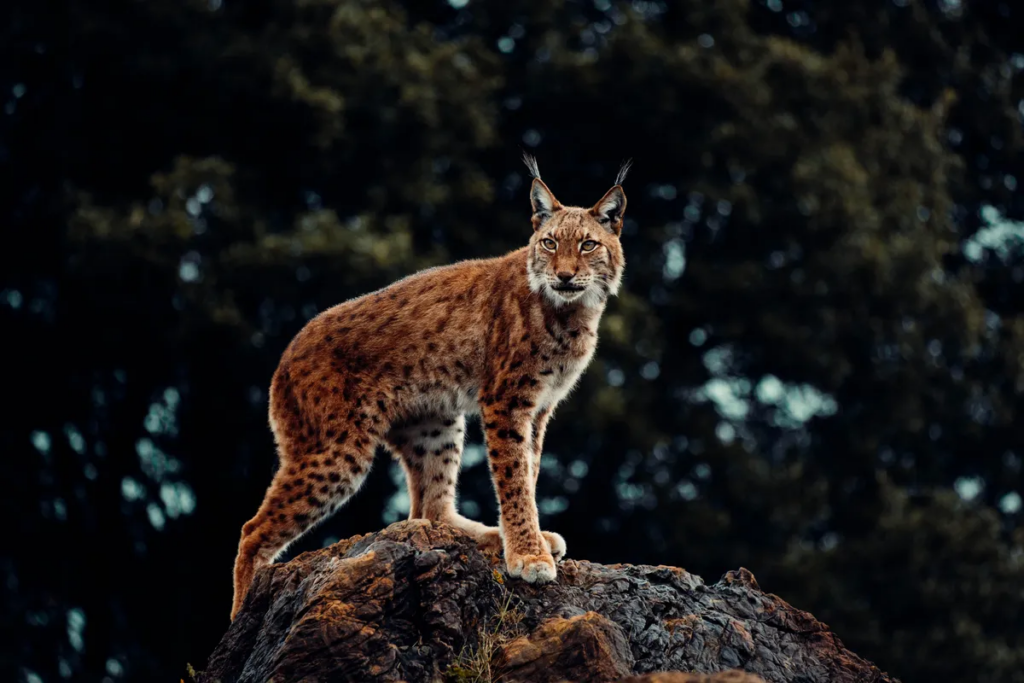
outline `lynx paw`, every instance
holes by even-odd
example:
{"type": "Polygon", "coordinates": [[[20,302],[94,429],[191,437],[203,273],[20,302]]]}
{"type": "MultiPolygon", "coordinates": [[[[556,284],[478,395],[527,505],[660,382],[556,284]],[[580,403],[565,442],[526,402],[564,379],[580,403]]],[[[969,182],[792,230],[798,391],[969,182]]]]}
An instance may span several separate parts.
{"type": "Polygon", "coordinates": [[[520,578],[528,583],[545,583],[553,581],[557,573],[554,559],[550,554],[536,555],[520,555],[509,553],[506,559],[507,570],[511,576],[520,578]]]}
{"type": "MultiPolygon", "coordinates": [[[[503,542],[500,533],[497,529],[492,529],[478,538],[478,547],[483,551],[498,554],[503,552],[503,542]]],[[[558,534],[553,532],[541,531],[542,535],[555,562],[560,561],[565,556],[566,550],[566,544],[564,538],[558,534]]]]}
{"type": "Polygon", "coordinates": [[[503,540],[498,529],[493,528],[477,538],[478,547],[481,551],[490,553],[499,554],[503,552],[503,540]]]}
{"type": "Polygon", "coordinates": [[[560,561],[565,556],[566,550],[566,543],[563,537],[559,534],[542,530],[542,534],[549,548],[551,554],[556,562],[560,561]]]}

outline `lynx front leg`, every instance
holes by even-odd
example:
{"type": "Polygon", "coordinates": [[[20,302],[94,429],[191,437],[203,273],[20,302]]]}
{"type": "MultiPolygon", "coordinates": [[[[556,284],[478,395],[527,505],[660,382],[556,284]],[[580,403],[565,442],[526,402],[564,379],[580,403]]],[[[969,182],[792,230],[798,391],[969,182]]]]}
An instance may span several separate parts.
{"type": "Polygon", "coordinates": [[[533,481],[533,485],[535,490],[538,481],[542,455],[544,438],[546,430],[552,411],[551,407],[547,407],[539,410],[533,419],[533,424],[531,446],[531,457],[533,481]]]}
{"type": "MultiPolygon", "coordinates": [[[[548,422],[553,412],[553,407],[546,407],[539,410],[533,418],[533,423],[531,447],[531,459],[532,487],[531,498],[536,500],[536,488],[540,470],[544,439],[548,422]]],[[[559,534],[553,532],[543,531],[543,535],[556,561],[560,560],[566,554],[566,544],[564,538],[559,534]]]]}
{"type": "MultiPolygon", "coordinates": [[[[533,419],[532,439],[530,449],[530,456],[532,479],[531,499],[536,501],[536,486],[538,478],[545,429],[553,411],[551,408],[544,408],[537,412],[533,419]]],[[[556,562],[560,561],[566,554],[566,542],[560,534],[549,531],[541,531],[548,548],[556,562]]],[[[482,534],[478,539],[481,549],[491,552],[503,552],[503,540],[499,529],[493,528],[487,528],[486,533],[482,534]]]]}
{"type": "Polygon", "coordinates": [[[541,532],[534,494],[534,484],[532,471],[532,415],[529,409],[533,405],[521,397],[512,397],[504,401],[500,400],[483,409],[483,421],[492,472],[492,478],[497,494],[500,511],[500,528],[504,543],[504,554],[508,571],[513,577],[520,577],[530,583],[552,581],[556,575],[555,561],[541,532]]]}

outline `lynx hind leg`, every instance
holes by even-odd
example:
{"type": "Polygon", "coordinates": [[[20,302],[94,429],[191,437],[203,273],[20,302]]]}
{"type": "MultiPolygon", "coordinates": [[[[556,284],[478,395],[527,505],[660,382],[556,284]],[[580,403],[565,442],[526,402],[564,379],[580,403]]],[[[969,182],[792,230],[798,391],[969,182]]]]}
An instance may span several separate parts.
{"type": "Polygon", "coordinates": [[[413,419],[393,427],[385,438],[401,461],[405,473],[410,500],[410,520],[419,518],[451,524],[477,539],[495,529],[461,516],[456,509],[456,486],[461,463],[465,431],[465,416],[432,415],[413,419]]]}
{"type": "Polygon", "coordinates": [[[314,526],[328,517],[359,489],[369,472],[375,448],[371,443],[357,441],[362,447],[335,447],[324,453],[302,455],[283,463],[275,476],[256,515],[243,526],[234,572],[234,597],[231,615],[232,621],[241,607],[256,570],[270,564],[293,542],[314,526]]]}

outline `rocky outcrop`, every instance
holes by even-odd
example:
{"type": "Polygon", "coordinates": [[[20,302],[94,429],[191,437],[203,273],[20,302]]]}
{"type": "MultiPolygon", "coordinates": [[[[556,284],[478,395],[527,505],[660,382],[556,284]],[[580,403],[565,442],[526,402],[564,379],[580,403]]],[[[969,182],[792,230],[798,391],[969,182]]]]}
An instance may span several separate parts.
{"type": "Polygon", "coordinates": [[[599,565],[579,560],[562,561],[556,583],[533,586],[506,576],[500,558],[481,553],[470,538],[451,527],[418,520],[394,524],[381,532],[355,537],[259,571],[242,609],[198,678],[199,683],[263,683],[267,681],[571,681],[629,681],[651,683],[752,683],[756,681],[806,683],[882,683],[896,680],[844,648],[840,640],[815,618],[760,590],[752,574],[744,569],[728,573],[714,586],[681,569],[664,566],[599,565]]]}

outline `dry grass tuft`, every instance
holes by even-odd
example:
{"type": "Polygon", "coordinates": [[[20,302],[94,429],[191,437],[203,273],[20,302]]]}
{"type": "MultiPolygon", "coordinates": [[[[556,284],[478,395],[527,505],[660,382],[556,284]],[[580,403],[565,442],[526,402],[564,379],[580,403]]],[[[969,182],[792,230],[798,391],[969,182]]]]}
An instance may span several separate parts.
{"type": "Polygon", "coordinates": [[[501,680],[501,673],[495,669],[493,662],[495,655],[505,645],[521,635],[521,624],[525,614],[522,608],[522,603],[506,585],[501,574],[495,570],[494,577],[500,588],[496,603],[496,610],[486,627],[482,629],[475,644],[465,646],[445,672],[443,678],[450,683],[495,683],[501,680]]]}

